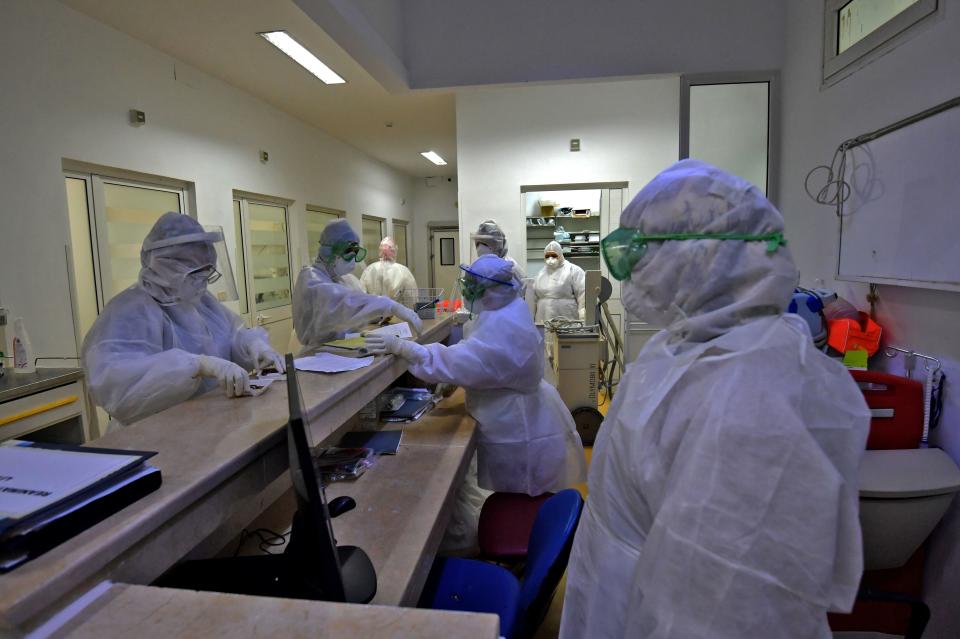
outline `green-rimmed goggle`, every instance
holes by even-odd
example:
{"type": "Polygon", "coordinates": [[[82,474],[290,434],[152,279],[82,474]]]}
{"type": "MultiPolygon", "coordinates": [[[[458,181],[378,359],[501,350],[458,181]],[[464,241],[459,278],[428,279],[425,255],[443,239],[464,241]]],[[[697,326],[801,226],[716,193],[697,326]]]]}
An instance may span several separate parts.
{"type": "Polygon", "coordinates": [[[332,264],[337,257],[341,257],[348,262],[352,261],[357,262],[363,261],[367,254],[367,250],[354,241],[340,241],[333,244],[323,245],[330,247],[330,256],[327,263],[332,264]]]}
{"type": "Polygon", "coordinates": [[[774,253],[780,246],[784,246],[788,243],[781,232],[774,232],[763,234],[723,233],[675,233],[646,235],[635,229],[621,227],[608,234],[601,242],[601,252],[612,277],[620,281],[627,280],[635,266],[645,254],[649,241],[675,241],[709,239],[767,243],[767,253],[774,253]]]}

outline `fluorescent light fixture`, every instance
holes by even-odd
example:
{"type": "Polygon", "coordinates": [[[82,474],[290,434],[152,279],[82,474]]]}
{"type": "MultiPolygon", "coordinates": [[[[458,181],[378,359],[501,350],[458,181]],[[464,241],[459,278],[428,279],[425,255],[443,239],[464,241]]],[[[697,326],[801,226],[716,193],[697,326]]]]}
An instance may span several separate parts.
{"type": "Polygon", "coordinates": [[[285,31],[260,32],[258,34],[295,61],[316,77],[326,84],[341,84],[347,82],[326,65],[285,31]]]}
{"type": "Polygon", "coordinates": [[[435,152],[431,150],[432,151],[421,152],[420,154],[425,158],[436,165],[441,166],[448,163],[439,155],[435,152]]]}

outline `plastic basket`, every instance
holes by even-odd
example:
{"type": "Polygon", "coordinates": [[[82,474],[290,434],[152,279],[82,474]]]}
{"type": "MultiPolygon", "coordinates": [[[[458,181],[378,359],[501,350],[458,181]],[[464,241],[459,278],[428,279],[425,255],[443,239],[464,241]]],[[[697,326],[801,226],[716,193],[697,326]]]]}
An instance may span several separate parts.
{"type": "Polygon", "coordinates": [[[421,319],[436,319],[436,306],[444,293],[444,289],[440,288],[419,288],[417,289],[405,289],[401,291],[398,301],[416,312],[421,319]]]}

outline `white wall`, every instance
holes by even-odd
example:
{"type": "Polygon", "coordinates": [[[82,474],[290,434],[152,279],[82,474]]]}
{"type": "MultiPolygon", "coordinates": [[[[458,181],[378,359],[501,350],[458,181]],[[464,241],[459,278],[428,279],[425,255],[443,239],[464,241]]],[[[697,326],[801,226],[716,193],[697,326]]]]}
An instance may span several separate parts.
{"type": "Polygon", "coordinates": [[[428,241],[430,223],[458,225],[457,195],[458,177],[432,177],[415,179],[413,206],[413,224],[411,228],[411,244],[413,249],[410,267],[420,287],[429,287],[430,253],[431,248],[428,241]]]}
{"type": "MultiPolygon", "coordinates": [[[[790,246],[802,272],[802,280],[809,284],[819,277],[836,286],[861,308],[866,308],[864,286],[833,282],[837,251],[837,221],[831,209],[814,204],[803,191],[804,177],[813,166],[829,162],[836,145],[848,138],[873,130],[960,94],[960,1],[944,0],[944,16],[926,25],[920,34],[832,87],[820,89],[822,2],[789,2],[785,66],[783,70],[783,123],[781,185],[781,206],[786,218],[790,246]]],[[[878,314],[889,342],[945,358],[949,378],[945,421],[933,438],[960,462],[960,346],[956,331],[960,323],[960,294],[890,286],[881,286],[878,314]]],[[[960,504],[956,500],[951,512],[938,529],[927,564],[927,601],[934,614],[924,638],[943,639],[960,636],[960,610],[956,605],[956,594],[960,589],[960,504]]]]}
{"type": "MultiPolygon", "coordinates": [[[[503,227],[511,246],[525,247],[525,214],[520,185],[628,181],[631,197],[654,176],[678,158],[679,120],[679,79],[673,76],[629,80],[460,90],[457,95],[459,214],[461,228],[474,229],[486,218],[495,218],[503,227]],[[581,152],[569,152],[569,139],[581,138],[581,152]]],[[[524,251],[510,251],[511,255],[525,266],[524,251]]],[[[461,237],[461,250],[469,256],[468,238],[461,237]]]]}
{"type": "Polygon", "coordinates": [[[411,219],[412,180],[346,145],[217,80],[189,68],[166,55],[52,0],[5,0],[0,28],[0,136],[4,151],[0,164],[0,191],[5,195],[0,215],[0,299],[17,314],[26,318],[37,355],[75,355],[64,247],[69,241],[61,160],[67,158],[194,182],[200,222],[232,226],[231,198],[233,188],[293,199],[291,229],[294,270],[311,259],[302,225],[305,203],[344,209],[358,230],[362,212],[376,212],[389,218],[411,219]],[[139,128],[128,125],[128,109],[145,110],[148,124],[139,128]],[[259,162],[258,149],[270,151],[269,164],[259,162]]]}
{"type": "Polygon", "coordinates": [[[403,0],[404,58],[411,88],[422,88],[655,74],[774,69],[781,67],[786,0],[661,0],[628,1],[624,0],[403,0]]]}

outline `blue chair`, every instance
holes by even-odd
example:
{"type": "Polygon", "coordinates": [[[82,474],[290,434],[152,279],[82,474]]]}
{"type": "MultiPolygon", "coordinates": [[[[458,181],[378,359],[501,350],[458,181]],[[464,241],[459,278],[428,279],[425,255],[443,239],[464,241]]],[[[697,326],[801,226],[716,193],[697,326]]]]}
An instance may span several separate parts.
{"type": "Polygon", "coordinates": [[[521,580],[502,567],[477,560],[439,557],[434,563],[420,602],[421,607],[457,611],[494,613],[500,616],[500,634],[508,639],[532,636],[542,621],[566,567],[583,504],[579,491],[568,489],[559,492],[544,502],[537,515],[530,537],[526,563],[521,580]]]}

